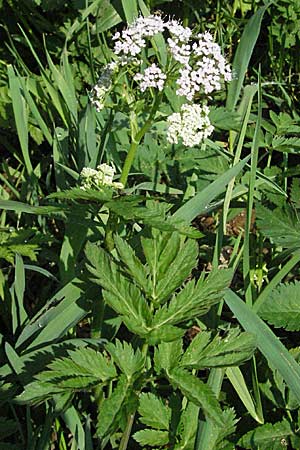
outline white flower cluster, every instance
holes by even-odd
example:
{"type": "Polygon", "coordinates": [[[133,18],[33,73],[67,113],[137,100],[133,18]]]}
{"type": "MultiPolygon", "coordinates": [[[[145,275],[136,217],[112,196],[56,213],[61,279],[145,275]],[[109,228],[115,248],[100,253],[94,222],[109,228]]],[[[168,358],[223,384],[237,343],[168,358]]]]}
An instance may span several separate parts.
{"type": "Polygon", "coordinates": [[[147,88],[151,87],[156,88],[160,91],[164,90],[163,89],[166,78],[166,76],[157,65],[153,63],[150,67],[146,68],[143,74],[142,73],[138,73],[134,76],[134,80],[139,82],[141,91],[144,92],[147,88]]]}
{"type": "Polygon", "coordinates": [[[141,92],[145,92],[149,87],[162,91],[168,79],[176,82],[176,94],[185,98],[188,102],[182,106],[180,112],[172,114],[169,118],[168,142],[177,143],[180,137],[184,145],[189,146],[197,145],[212,133],[213,128],[209,120],[209,109],[206,105],[208,95],[217,90],[221,89],[222,83],[232,79],[231,68],[222,54],[220,46],[213,41],[212,35],[208,32],[200,33],[195,36],[189,27],[185,27],[178,21],[173,19],[164,20],[158,15],[150,15],[146,17],[139,16],[134,22],[121,32],[117,32],[114,36],[114,51],[118,63],[112,63],[106,66],[97,84],[93,89],[91,99],[99,112],[104,106],[105,96],[112,86],[112,75],[121,67],[126,65],[130,66],[128,73],[132,74],[133,80],[137,82],[141,92]],[[149,40],[158,34],[163,34],[169,56],[166,66],[169,72],[165,73],[151,52],[151,64],[143,70],[138,69],[142,63],[142,50],[146,48],[149,40]],[[204,105],[194,104],[195,97],[199,103],[204,99],[204,105]]]}
{"type": "Polygon", "coordinates": [[[164,31],[165,24],[160,16],[156,15],[151,15],[147,17],[138,17],[131,26],[124,30],[123,30],[121,34],[118,31],[112,38],[116,41],[114,49],[114,53],[118,55],[120,54],[127,55],[135,56],[140,53],[142,49],[146,46],[146,42],[145,37],[152,37],[157,34],[164,31]]]}
{"type": "Polygon", "coordinates": [[[191,102],[197,92],[209,94],[216,90],[221,90],[221,81],[231,81],[232,77],[231,68],[221,53],[220,47],[217,43],[213,42],[213,38],[209,32],[197,35],[198,41],[192,45],[191,54],[191,61],[179,70],[180,76],[177,81],[177,83],[180,87],[177,91],[177,95],[184,96],[191,102]]]}
{"type": "Polygon", "coordinates": [[[118,64],[115,62],[111,62],[104,67],[102,75],[99,78],[96,85],[92,89],[90,94],[90,98],[91,102],[95,107],[98,112],[102,110],[104,107],[105,98],[112,86],[112,78],[113,74],[118,68],[118,64]]]}
{"type": "Polygon", "coordinates": [[[213,127],[210,122],[209,117],[209,108],[205,105],[201,106],[197,104],[183,104],[180,113],[174,113],[168,117],[168,124],[167,139],[169,143],[177,144],[180,137],[185,146],[192,147],[199,144],[213,132],[213,127]]]}
{"type": "Polygon", "coordinates": [[[122,183],[114,182],[113,179],[115,172],[115,168],[104,163],[98,166],[97,165],[97,170],[91,168],[85,167],[82,170],[80,174],[81,184],[80,188],[84,190],[91,189],[96,189],[94,188],[100,189],[106,186],[109,187],[113,187],[118,189],[122,189],[124,187],[122,183]]]}

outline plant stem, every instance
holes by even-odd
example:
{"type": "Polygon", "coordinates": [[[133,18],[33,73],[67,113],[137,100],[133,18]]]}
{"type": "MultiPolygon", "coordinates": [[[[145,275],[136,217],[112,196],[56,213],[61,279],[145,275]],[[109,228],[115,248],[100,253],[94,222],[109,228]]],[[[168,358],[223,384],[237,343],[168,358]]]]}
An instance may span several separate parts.
{"type": "Polygon", "coordinates": [[[160,103],[161,95],[157,94],[154,101],[148,118],[141,129],[137,132],[135,136],[133,136],[131,144],[127,155],[125,161],[120,179],[120,181],[125,187],[127,182],[128,176],[139,144],[146,133],[150,128],[153,122],[153,119],[160,103]]]}
{"type": "Polygon", "coordinates": [[[136,413],[131,413],[128,418],[127,422],[126,427],[123,433],[119,447],[119,450],[126,450],[127,448],[128,442],[130,437],[131,431],[133,425],[135,414],[136,413]]]}

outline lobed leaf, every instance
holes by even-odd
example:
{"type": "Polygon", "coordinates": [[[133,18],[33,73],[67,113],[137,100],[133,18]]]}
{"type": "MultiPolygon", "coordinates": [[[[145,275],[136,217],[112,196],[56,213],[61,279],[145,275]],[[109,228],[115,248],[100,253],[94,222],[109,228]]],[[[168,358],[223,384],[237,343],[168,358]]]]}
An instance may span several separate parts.
{"type": "Polygon", "coordinates": [[[198,334],[192,341],[182,358],[181,362],[181,366],[200,369],[210,367],[224,367],[240,365],[242,362],[251,358],[255,349],[255,337],[250,333],[240,333],[239,329],[231,329],[226,336],[222,338],[218,335],[215,336],[213,340],[211,340],[212,333],[204,331],[198,334]]]}
{"type": "Polygon", "coordinates": [[[106,348],[112,357],[114,361],[124,374],[130,379],[134,377],[134,375],[139,376],[141,371],[143,371],[145,363],[145,354],[144,356],[138,348],[135,352],[130,343],[129,345],[126,341],[122,342],[116,340],[114,344],[112,343],[107,344],[105,348],[106,348]]]}
{"type": "Polygon", "coordinates": [[[129,387],[126,375],[120,375],[117,385],[110,396],[103,401],[98,415],[97,422],[97,433],[100,438],[104,438],[117,429],[119,424],[118,421],[121,410],[126,399],[129,387]]]}
{"type": "Polygon", "coordinates": [[[219,403],[215,395],[209,386],[183,368],[175,368],[167,372],[168,379],[173,386],[180,389],[184,396],[185,396],[192,402],[203,409],[205,413],[213,422],[222,427],[224,425],[224,421],[219,403]]]}
{"type": "Polygon", "coordinates": [[[166,445],[169,443],[169,435],[168,431],[164,431],[148,429],[147,429],[136,432],[133,436],[133,438],[142,445],[145,445],[153,447],[159,445],[159,446],[166,445]]]}
{"type": "Polygon", "coordinates": [[[139,419],[142,423],[153,428],[160,430],[168,430],[171,418],[171,411],[169,407],[163,401],[163,400],[152,393],[141,393],[139,400],[139,404],[138,411],[141,417],[139,419]]]}
{"type": "Polygon", "coordinates": [[[300,244],[300,230],[299,221],[293,209],[287,205],[283,208],[277,209],[272,211],[258,204],[256,208],[256,219],[258,227],[264,235],[270,238],[278,245],[280,245],[286,248],[299,248],[300,244]]]}
{"type": "Polygon", "coordinates": [[[211,272],[205,280],[200,279],[195,286],[195,281],[188,282],[183,289],[170,300],[169,304],[165,305],[157,311],[154,317],[153,326],[159,328],[166,324],[170,324],[174,325],[198,316],[205,314],[211,307],[211,306],[220,301],[224,293],[224,289],[228,286],[232,277],[232,271],[225,269],[211,272]]]}
{"type": "Polygon", "coordinates": [[[242,448],[254,450],[281,450],[284,442],[288,442],[289,437],[294,435],[291,425],[285,418],[283,421],[272,424],[266,424],[258,427],[252,430],[247,433],[240,439],[238,443],[242,448]]]}
{"type": "Polygon", "coordinates": [[[266,299],[259,310],[259,316],[276,327],[282,327],[289,331],[300,331],[300,281],[297,281],[286,284],[281,284],[274,290],[270,294],[266,299]]]}

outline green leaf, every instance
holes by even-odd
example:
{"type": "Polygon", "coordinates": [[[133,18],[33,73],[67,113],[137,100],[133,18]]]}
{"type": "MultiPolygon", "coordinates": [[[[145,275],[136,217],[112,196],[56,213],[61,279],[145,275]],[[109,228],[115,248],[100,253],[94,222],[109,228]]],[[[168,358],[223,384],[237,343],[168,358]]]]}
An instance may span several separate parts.
{"type": "Polygon", "coordinates": [[[178,366],[181,356],[183,352],[182,347],[182,341],[183,340],[179,339],[171,343],[163,343],[159,345],[156,349],[155,347],[154,360],[155,369],[159,374],[162,370],[169,371],[174,368],[178,366]]]}
{"type": "Polygon", "coordinates": [[[216,179],[215,181],[198,193],[194,197],[189,200],[174,213],[173,217],[180,219],[188,223],[192,222],[198,215],[205,213],[208,209],[211,202],[223,192],[225,191],[226,187],[230,180],[238,175],[249,159],[249,156],[248,156],[216,179]]]}
{"type": "Polygon", "coordinates": [[[89,242],[86,247],[86,256],[90,264],[87,265],[89,271],[96,277],[94,281],[102,286],[104,299],[117,313],[121,315],[124,322],[129,329],[139,335],[146,335],[150,330],[148,324],[151,320],[151,315],[149,307],[138,288],[127,280],[120,272],[120,268],[104,250],[89,242]]]}
{"type": "Polygon", "coordinates": [[[182,413],[180,418],[180,422],[177,428],[177,435],[179,435],[179,442],[175,445],[174,450],[194,450],[195,446],[195,441],[198,425],[199,407],[193,403],[189,402],[186,408],[182,413]]]}
{"type": "Polygon", "coordinates": [[[140,422],[146,425],[159,430],[169,430],[169,426],[171,418],[171,410],[163,400],[152,393],[142,393],[139,398],[139,404],[138,411],[141,417],[139,417],[140,422]]]}
{"type": "Polygon", "coordinates": [[[225,301],[243,328],[247,331],[256,335],[258,348],[263,354],[271,366],[277,369],[298,400],[300,400],[300,367],[284,346],[265,323],[232,291],[228,289],[224,296],[225,301]]]}
{"type": "Polygon", "coordinates": [[[163,276],[159,280],[157,284],[155,296],[154,301],[157,301],[158,303],[162,303],[167,300],[172,293],[182,284],[191,273],[192,270],[196,267],[198,260],[198,246],[195,240],[188,240],[183,244],[181,245],[177,254],[173,260],[166,269],[163,276]]]}
{"type": "Polygon", "coordinates": [[[147,295],[151,290],[151,285],[146,268],[142,264],[135,254],[134,251],[126,241],[116,235],[114,239],[117,251],[119,255],[121,261],[125,266],[124,268],[129,275],[135,280],[138,285],[147,295]]]}
{"type": "Polygon", "coordinates": [[[160,327],[152,329],[145,337],[149,345],[155,345],[164,342],[168,342],[176,340],[184,335],[186,331],[185,329],[172,326],[173,325],[164,325],[160,327]]]}
{"type": "Polygon", "coordinates": [[[283,421],[272,424],[266,424],[258,427],[250,431],[241,438],[238,443],[240,446],[246,449],[256,450],[281,450],[287,445],[282,442],[288,442],[290,437],[294,435],[294,433],[289,422],[285,418],[283,421]]]}
{"type": "Polygon", "coordinates": [[[135,375],[139,376],[141,371],[143,371],[145,363],[145,357],[138,348],[135,352],[130,344],[128,344],[125,340],[122,344],[119,340],[115,340],[115,344],[111,343],[107,344],[105,348],[111,355],[114,361],[125,375],[130,379],[135,375]]]}
{"type": "Polygon", "coordinates": [[[169,380],[173,386],[180,389],[183,394],[192,402],[203,409],[206,415],[218,425],[223,426],[224,422],[221,409],[218,401],[215,395],[209,386],[184,369],[180,368],[175,368],[170,371],[167,374],[169,380]]]}
{"type": "Polygon", "coordinates": [[[28,401],[33,402],[41,401],[58,393],[66,393],[66,391],[85,390],[116,377],[117,373],[113,364],[110,360],[106,359],[102,354],[90,348],[79,348],[74,351],[69,351],[69,357],[56,359],[47,366],[48,370],[43,371],[35,376],[36,380],[25,387],[24,392],[18,397],[18,401],[23,403],[28,401]]]}
{"type": "Polygon", "coordinates": [[[102,439],[112,433],[118,428],[119,422],[119,418],[121,410],[126,399],[129,387],[126,375],[120,375],[117,385],[114,389],[111,395],[102,402],[97,421],[97,432],[98,436],[102,439]]]}
{"type": "Polygon", "coordinates": [[[156,430],[147,429],[136,432],[133,436],[133,438],[142,445],[147,445],[153,447],[159,445],[159,446],[166,445],[169,443],[169,435],[168,431],[162,431],[156,430]]]}
{"type": "Polygon", "coordinates": [[[275,136],[274,137],[272,141],[272,146],[274,150],[290,153],[299,153],[300,147],[300,139],[295,137],[275,136]]]}
{"type": "Polygon", "coordinates": [[[194,280],[188,282],[182,290],[172,298],[168,305],[165,305],[156,312],[152,326],[158,328],[167,324],[172,324],[174,325],[188,320],[196,316],[202,315],[209,311],[212,305],[213,305],[221,300],[224,294],[224,290],[230,282],[232,277],[232,270],[219,270],[208,273],[209,274],[205,280],[201,279],[195,284],[194,280]]]}
{"type": "Polygon", "coordinates": [[[198,334],[192,341],[182,358],[181,362],[181,366],[200,369],[210,367],[222,367],[240,365],[242,362],[251,358],[255,349],[255,336],[249,333],[240,333],[239,329],[231,329],[226,336],[222,338],[218,335],[215,336],[213,340],[211,340],[211,332],[206,332],[204,331],[198,334]]]}
{"type": "Polygon", "coordinates": [[[259,310],[259,316],[276,327],[280,327],[284,328],[288,331],[300,331],[300,281],[296,281],[286,284],[281,284],[274,290],[270,294],[266,299],[259,310]]]}
{"type": "Polygon", "coordinates": [[[248,67],[254,47],[258,38],[264,13],[272,2],[270,2],[264,6],[259,8],[247,23],[245,27],[234,57],[232,68],[234,76],[230,84],[229,83],[226,106],[228,110],[234,110],[240,95],[244,80],[248,67]]]}
{"type": "Polygon", "coordinates": [[[256,207],[256,219],[258,227],[264,235],[270,238],[278,245],[288,248],[299,248],[300,244],[300,223],[294,210],[286,204],[284,208],[278,208],[272,211],[259,204],[256,207]]]}

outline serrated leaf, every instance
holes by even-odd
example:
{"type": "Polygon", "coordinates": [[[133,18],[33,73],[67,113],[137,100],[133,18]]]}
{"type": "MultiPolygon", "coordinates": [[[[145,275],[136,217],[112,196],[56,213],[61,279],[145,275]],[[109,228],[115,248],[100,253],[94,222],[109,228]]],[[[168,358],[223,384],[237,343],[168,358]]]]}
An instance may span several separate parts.
{"type": "Polygon", "coordinates": [[[156,430],[146,429],[136,432],[133,436],[133,438],[142,445],[147,445],[153,447],[157,445],[161,445],[159,446],[165,445],[169,443],[169,435],[168,431],[162,431],[156,430]]]}
{"type": "Polygon", "coordinates": [[[259,315],[265,320],[278,328],[281,327],[289,331],[300,331],[300,281],[297,281],[286,284],[281,284],[267,297],[259,310],[259,315]]]}
{"type": "Polygon", "coordinates": [[[140,373],[143,369],[145,364],[145,357],[138,348],[135,352],[132,347],[132,346],[125,341],[121,343],[119,340],[115,340],[115,344],[110,343],[106,345],[106,349],[111,355],[114,361],[125,375],[129,379],[133,378],[135,374],[140,375],[140,373]]]}
{"type": "Polygon", "coordinates": [[[195,440],[197,432],[198,424],[199,407],[193,403],[189,402],[185,410],[182,412],[179,425],[178,425],[176,434],[180,436],[179,441],[175,446],[173,450],[194,450],[195,446],[195,440]]]}
{"type": "Polygon", "coordinates": [[[141,393],[139,400],[139,404],[138,411],[141,417],[139,419],[142,423],[153,428],[161,430],[168,430],[171,418],[171,411],[169,407],[164,403],[162,399],[151,393],[141,393]]]}
{"type": "Polygon", "coordinates": [[[163,343],[159,345],[155,348],[154,359],[155,369],[158,373],[163,370],[168,371],[178,366],[181,356],[183,352],[182,347],[182,341],[183,340],[179,339],[171,343],[163,343]]]}
{"type": "Polygon", "coordinates": [[[250,333],[240,332],[239,329],[231,329],[225,337],[221,338],[218,334],[211,341],[211,333],[203,331],[196,336],[192,341],[182,358],[181,362],[181,366],[200,369],[210,367],[223,367],[239,365],[244,361],[251,358],[255,349],[255,337],[250,333]]]}
{"type": "Polygon", "coordinates": [[[258,427],[250,431],[241,438],[238,443],[242,448],[254,450],[282,450],[286,445],[282,445],[283,440],[288,441],[289,437],[293,436],[294,434],[290,424],[285,418],[282,422],[278,422],[274,424],[266,424],[258,427]]]}
{"type": "Polygon", "coordinates": [[[154,300],[160,303],[164,302],[177,288],[181,286],[181,285],[191,273],[192,269],[196,267],[198,260],[197,261],[198,253],[198,246],[195,240],[187,240],[180,248],[176,256],[165,272],[163,278],[159,280],[157,285],[156,292],[156,297],[154,300]]]}
{"type": "Polygon", "coordinates": [[[18,398],[19,403],[31,402],[36,403],[57,394],[71,392],[78,390],[85,390],[116,377],[117,374],[113,363],[105,358],[102,354],[92,349],[83,347],[69,352],[69,357],[56,359],[48,365],[48,369],[37,374],[35,377],[37,381],[35,381],[25,386],[25,390],[18,398]]]}
{"type": "Polygon", "coordinates": [[[102,249],[93,244],[88,243],[86,247],[86,256],[90,264],[87,265],[89,271],[97,278],[93,279],[104,288],[103,295],[104,299],[116,312],[122,316],[127,327],[132,331],[139,335],[146,335],[151,329],[147,326],[151,320],[151,315],[149,307],[138,288],[127,280],[120,272],[119,268],[109,255],[102,249]]]}
{"type": "Polygon", "coordinates": [[[167,374],[169,380],[173,386],[180,389],[183,394],[192,402],[203,409],[205,413],[213,422],[222,427],[224,425],[224,421],[219,403],[215,395],[209,386],[183,368],[175,368],[170,371],[167,374]]]}
{"type": "Polygon", "coordinates": [[[153,327],[159,328],[164,325],[169,324],[173,324],[174,325],[190,319],[196,316],[200,316],[208,312],[212,305],[221,300],[225,289],[228,285],[232,277],[232,270],[217,270],[210,273],[205,280],[200,279],[195,286],[194,280],[187,283],[183,289],[170,300],[169,304],[164,306],[156,312],[153,322],[153,327]]]}
{"type": "Polygon", "coordinates": [[[139,286],[145,293],[149,293],[151,290],[151,283],[147,271],[128,243],[117,235],[114,238],[117,251],[121,260],[125,267],[124,268],[131,277],[135,279],[136,282],[139,286]]]}
{"type": "Polygon", "coordinates": [[[120,375],[117,385],[110,396],[103,401],[98,415],[97,426],[97,432],[98,436],[102,439],[107,436],[118,428],[119,423],[118,422],[119,416],[123,405],[126,399],[129,387],[126,375],[120,375]]]}
{"type": "Polygon", "coordinates": [[[278,208],[272,211],[258,204],[256,208],[256,219],[258,227],[264,235],[270,238],[278,245],[288,248],[299,248],[300,244],[300,226],[299,221],[292,208],[287,205],[285,208],[278,208]]]}
{"type": "Polygon", "coordinates": [[[275,136],[272,141],[272,146],[275,150],[279,151],[288,152],[298,152],[300,149],[300,139],[296,137],[275,136]]]}

